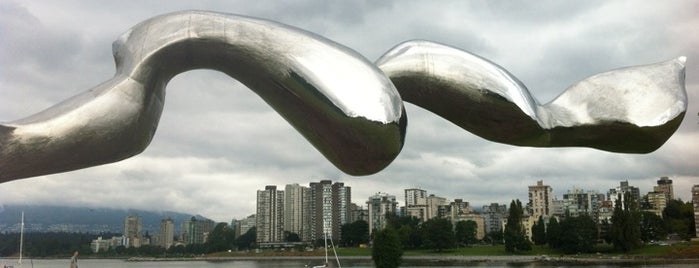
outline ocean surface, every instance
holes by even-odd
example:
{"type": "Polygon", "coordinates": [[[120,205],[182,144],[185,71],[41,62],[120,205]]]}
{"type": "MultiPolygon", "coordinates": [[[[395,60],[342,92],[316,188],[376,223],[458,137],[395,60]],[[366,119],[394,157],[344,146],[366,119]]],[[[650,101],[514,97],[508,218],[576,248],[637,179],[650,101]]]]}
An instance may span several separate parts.
{"type": "MultiPolygon", "coordinates": [[[[252,268],[311,267],[315,265],[322,265],[316,260],[262,260],[240,261],[158,261],[130,262],[122,260],[104,259],[83,259],[79,261],[79,268],[101,267],[99,268],[119,268],[123,267],[136,268],[156,267],[181,268],[197,267],[212,268],[232,267],[241,268],[252,268]]],[[[456,264],[427,262],[421,261],[410,260],[401,267],[410,268],[433,267],[531,267],[542,268],[565,267],[603,268],[620,267],[640,267],[657,268],[661,267],[682,268],[697,267],[697,264],[654,264],[650,265],[640,264],[605,264],[583,265],[571,265],[527,263],[486,262],[462,263],[456,264]]],[[[69,259],[35,260],[23,260],[22,266],[19,266],[16,259],[0,259],[0,268],[3,268],[3,265],[26,268],[65,268],[69,267],[69,259]]],[[[362,260],[348,260],[341,263],[343,267],[373,267],[372,261],[362,260]]]]}

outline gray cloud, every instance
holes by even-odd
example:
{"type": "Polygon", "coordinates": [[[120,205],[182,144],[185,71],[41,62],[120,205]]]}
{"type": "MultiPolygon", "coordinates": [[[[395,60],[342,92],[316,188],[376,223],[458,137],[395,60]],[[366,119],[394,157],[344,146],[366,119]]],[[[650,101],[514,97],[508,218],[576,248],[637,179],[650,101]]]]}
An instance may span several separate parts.
{"type": "Polygon", "coordinates": [[[71,172],[0,184],[0,204],[16,203],[57,204],[184,211],[203,214],[223,222],[254,213],[255,191],[269,184],[306,183],[323,179],[341,180],[352,187],[354,202],[362,205],[368,196],[378,191],[392,193],[402,200],[403,188],[419,187],[446,198],[462,198],[478,206],[492,202],[508,203],[512,198],[527,199],[526,187],[541,179],[552,186],[558,197],[573,187],[606,192],[624,179],[648,192],[657,177],[669,176],[675,180],[677,195],[688,200],[690,185],[699,182],[699,149],[698,106],[699,37],[692,34],[699,22],[696,3],[676,2],[639,5],[633,1],[567,3],[527,4],[493,1],[474,2],[452,1],[435,3],[431,1],[387,2],[377,5],[371,1],[305,1],[281,4],[274,1],[259,1],[252,5],[244,1],[167,1],[112,2],[96,1],[34,1],[28,2],[0,1],[0,122],[25,117],[106,80],[114,74],[110,43],[134,24],[153,16],[182,9],[203,9],[268,18],[316,32],[360,52],[372,61],[400,42],[415,38],[428,39],[468,50],[502,65],[525,83],[540,102],[548,102],[573,83],[590,75],[623,66],[651,63],[683,55],[688,56],[687,85],[690,102],[687,115],[678,132],[658,151],[644,155],[614,154],[586,148],[558,148],[550,149],[517,147],[487,142],[420,108],[407,104],[409,123],[405,147],[396,160],[381,173],[363,177],[351,177],[338,171],[253,92],[224,74],[203,70],[187,72],[174,78],[168,86],[165,109],[152,144],[140,155],[117,163],[71,172]]]}

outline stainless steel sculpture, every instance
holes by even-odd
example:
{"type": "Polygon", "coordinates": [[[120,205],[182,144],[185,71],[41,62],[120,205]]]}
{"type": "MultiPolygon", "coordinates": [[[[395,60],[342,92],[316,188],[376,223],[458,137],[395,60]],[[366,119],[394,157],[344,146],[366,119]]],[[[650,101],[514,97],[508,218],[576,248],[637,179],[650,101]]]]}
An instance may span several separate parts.
{"type": "Polygon", "coordinates": [[[404,101],[415,104],[439,115],[466,130],[491,141],[523,146],[548,147],[581,146],[622,153],[649,153],[660,147],[679,126],[686,111],[687,101],[685,86],[685,57],[649,65],[624,68],[598,74],[576,83],[552,101],[540,106],[522,83],[505,69],[485,59],[458,49],[428,41],[409,41],[397,46],[381,57],[376,63],[393,82],[404,101]]]}
{"type": "Polygon", "coordinates": [[[413,41],[402,44],[387,53],[374,65],[354,51],[315,34],[271,21],[220,13],[189,11],[158,16],[137,25],[114,42],[113,50],[118,72],[113,78],[83,93],[32,116],[5,124],[0,124],[0,183],[16,179],[68,171],[118,161],[139,153],[145,149],[154,135],[163,106],[166,84],[177,74],[191,69],[206,68],[222,71],[241,82],[259,95],[289,122],[335,166],[352,176],[377,173],[393,161],[403,147],[407,121],[401,98],[434,112],[467,130],[492,141],[525,146],[586,146],[610,151],[640,153],[653,151],[663,144],[677,128],[686,110],[687,101],[684,86],[684,58],[657,64],[616,70],[591,77],[574,85],[551,103],[539,106],[521,82],[502,68],[482,58],[457,49],[425,41],[413,41]]]}

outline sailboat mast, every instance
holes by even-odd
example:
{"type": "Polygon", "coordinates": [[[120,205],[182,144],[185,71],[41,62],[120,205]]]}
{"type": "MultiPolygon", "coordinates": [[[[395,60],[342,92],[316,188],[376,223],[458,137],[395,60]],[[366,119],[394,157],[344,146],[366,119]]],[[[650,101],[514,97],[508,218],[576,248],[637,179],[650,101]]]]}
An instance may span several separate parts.
{"type": "Polygon", "coordinates": [[[21,212],[21,216],[20,235],[20,240],[19,259],[19,264],[21,267],[22,262],[23,248],[23,241],[24,223],[24,211],[21,212]]]}
{"type": "Polygon", "coordinates": [[[325,220],[324,223],[324,242],[325,248],[324,246],[325,254],[325,263],[327,266],[328,261],[328,257],[327,242],[327,228],[325,226],[325,220]]]}

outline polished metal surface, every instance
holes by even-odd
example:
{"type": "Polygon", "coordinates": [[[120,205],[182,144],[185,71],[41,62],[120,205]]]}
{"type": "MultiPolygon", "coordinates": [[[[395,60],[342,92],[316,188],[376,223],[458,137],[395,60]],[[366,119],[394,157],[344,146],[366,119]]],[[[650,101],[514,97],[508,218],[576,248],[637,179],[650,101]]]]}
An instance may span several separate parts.
{"type": "Polygon", "coordinates": [[[548,147],[563,146],[586,146],[610,151],[638,153],[651,152],[663,144],[677,128],[686,110],[687,99],[684,87],[684,58],[656,64],[615,70],[588,78],[574,85],[549,104],[539,105],[521,82],[501,67],[475,55],[447,46],[426,41],[410,41],[397,46],[373,64],[354,51],[315,34],[271,21],[214,12],[186,11],[155,17],[135,26],[113,43],[117,72],[113,78],[83,93],[29,117],[0,125],[0,183],[16,179],[68,171],[117,161],[136,155],[146,148],[155,133],[163,106],[166,85],[173,76],[188,70],[206,68],[224,72],[253,90],[289,122],[332,163],[344,172],[353,175],[373,174],[388,166],[403,148],[407,121],[401,98],[433,112],[477,135],[490,140],[514,145],[548,147]]]}
{"type": "Polygon", "coordinates": [[[73,170],[118,161],[140,153],[147,147],[156,130],[163,106],[166,85],[172,77],[187,70],[205,68],[218,70],[231,76],[253,90],[289,122],[332,163],[347,174],[360,175],[375,173],[387,166],[398,154],[403,146],[406,120],[401,99],[393,85],[376,66],[354,51],[315,34],[270,21],[219,13],[189,11],[158,16],[136,25],[112,44],[118,72],[113,78],[81,94],[30,117],[0,125],[0,182],[21,178],[73,170]]]}
{"type": "Polygon", "coordinates": [[[686,111],[687,101],[685,86],[685,58],[681,57],[661,63],[624,68],[598,74],[587,78],[571,86],[551,102],[541,105],[531,96],[527,88],[516,78],[502,67],[485,59],[462,50],[433,42],[418,40],[403,43],[392,49],[379,59],[376,63],[393,82],[404,100],[433,112],[466,130],[491,141],[523,146],[546,147],[581,146],[622,153],[649,153],[660,147],[677,129],[686,111]]]}

